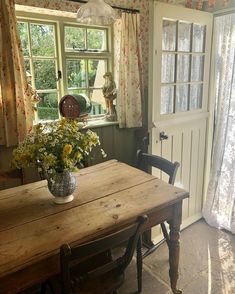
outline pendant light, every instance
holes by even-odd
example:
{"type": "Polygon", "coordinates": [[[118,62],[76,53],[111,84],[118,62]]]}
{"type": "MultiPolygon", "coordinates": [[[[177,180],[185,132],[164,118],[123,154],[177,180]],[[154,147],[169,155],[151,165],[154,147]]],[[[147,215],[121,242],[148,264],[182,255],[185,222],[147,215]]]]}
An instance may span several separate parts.
{"type": "Polygon", "coordinates": [[[77,12],[77,21],[84,24],[103,25],[109,25],[113,23],[118,17],[116,11],[109,5],[103,0],[89,0],[88,2],[80,7],[77,12]]]}

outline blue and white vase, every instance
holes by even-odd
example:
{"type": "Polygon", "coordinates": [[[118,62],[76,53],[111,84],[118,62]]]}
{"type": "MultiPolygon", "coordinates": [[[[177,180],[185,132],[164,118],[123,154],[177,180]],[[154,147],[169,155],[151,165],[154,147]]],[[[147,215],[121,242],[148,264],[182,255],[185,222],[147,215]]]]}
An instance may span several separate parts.
{"type": "Polygon", "coordinates": [[[76,178],[72,173],[68,171],[63,171],[65,172],[55,174],[55,175],[51,176],[47,176],[48,186],[48,188],[51,193],[55,198],[54,197],[54,202],[57,204],[63,204],[71,202],[74,198],[73,193],[75,191],[76,187],[76,178]]]}

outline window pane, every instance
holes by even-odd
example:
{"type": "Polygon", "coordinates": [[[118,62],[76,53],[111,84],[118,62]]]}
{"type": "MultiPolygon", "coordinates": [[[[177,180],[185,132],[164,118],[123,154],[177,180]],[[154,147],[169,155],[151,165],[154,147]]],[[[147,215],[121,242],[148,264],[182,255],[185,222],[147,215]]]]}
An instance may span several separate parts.
{"type": "Polygon", "coordinates": [[[182,51],[189,52],[191,47],[191,25],[190,23],[180,22],[179,21],[178,30],[178,51],[182,51]]]}
{"type": "Polygon", "coordinates": [[[38,104],[38,108],[37,106],[38,112],[38,118],[41,120],[54,120],[59,118],[58,111],[58,97],[57,93],[39,93],[38,95],[40,96],[41,100],[38,104]]]}
{"type": "Polygon", "coordinates": [[[194,24],[193,29],[193,47],[192,51],[195,52],[204,52],[205,34],[206,30],[206,26],[202,26],[200,25],[194,24]]]}
{"type": "Polygon", "coordinates": [[[86,94],[84,95],[88,96],[88,94],[87,90],[79,89],[68,89],[68,94],[72,94],[70,95],[77,94],[86,94]]]}
{"type": "Polygon", "coordinates": [[[57,77],[55,61],[53,60],[39,60],[33,62],[35,78],[35,82],[36,88],[37,90],[42,89],[42,90],[49,89],[55,89],[57,88],[56,81],[56,75],[57,77]]]}
{"type": "Polygon", "coordinates": [[[175,54],[163,54],[162,57],[162,71],[161,76],[162,74],[161,80],[162,78],[162,83],[170,83],[174,82],[175,68],[175,54]]]}
{"type": "Polygon", "coordinates": [[[195,55],[197,56],[192,56],[192,68],[191,77],[191,81],[202,81],[203,79],[204,62],[204,56],[203,56],[195,55]]]}
{"type": "Polygon", "coordinates": [[[178,56],[177,73],[177,81],[180,82],[188,82],[189,80],[189,55],[179,54],[178,56]]]}
{"type": "Polygon", "coordinates": [[[29,59],[24,59],[24,64],[26,72],[30,73],[31,74],[30,66],[30,62],[29,59]]]}
{"type": "Polygon", "coordinates": [[[84,28],[74,27],[69,27],[65,26],[64,30],[65,36],[65,50],[84,50],[86,46],[85,45],[85,30],[84,28]]]}
{"type": "Polygon", "coordinates": [[[27,23],[18,22],[18,27],[21,43],[22,48],[23,52],[24,57],[25,56],[29,56],[29,51],[28,36],[27,27],[27,23]]]}
{"type": "Polygon", "coordinates": [[[190,88],[190,109],[197,109],[202,107],[202,91],[203,87],[200,83],[199,85],[191,85],[190,88]]]}
{"type": "Polygon", "coordinates": [[[75,88],[86,87],[86,77],[85,64],[85,60],[67,60],[66,65],[67,74],[67,78],[68,88],[75,88]]]}
{"type": "Polygon", "coordinates": [[[106,107],[105,100],[103,96],[102,90],[100,89],[95,89],[91,91],[90,95],[92,103],[92,106],[91,115],[97,115],[106,113],[106,107]]]}
{"type": "Polygon", "coordinates": [[[188,107],[188,85],[181,85],[176,87],[176,112],[187,111],[188,107]]]}
{"type": "Polygon", "coordinates": [[[167,20],[163,20],[162,41],[162,50],[175,51],[176,49],[176,21],[167,20]]]}
{"type": "Polygon", "coordinates": [[[88,49],[93,50],[103,50],[103,51],[107,50],[106,34],[106,30],[94,29],[87,29],[87,37],[88,49]]]}
{"type": "Polygon", "coordinates": [[[98,88],[102,87],[104,83],[104,80],[103,76],[107,70],[107,64],[105,60],[88,60],[88,73],[89,87],[94,87],[98,88]]]}
{"type": "Polygon", "coordinates": [[[55,56],[55,40],[54,27],[53,25],[41,24],[30,24],[31,39],[32,45],[32,55],[35,56],[44,56],[51,57],[55,56]]]}
{"type": "Polygon", "coordinates": [[[173,109],[174,91],[174,86],[162,86],[161,89],[161,114],[166,114],[173,113],[173,109]]]}

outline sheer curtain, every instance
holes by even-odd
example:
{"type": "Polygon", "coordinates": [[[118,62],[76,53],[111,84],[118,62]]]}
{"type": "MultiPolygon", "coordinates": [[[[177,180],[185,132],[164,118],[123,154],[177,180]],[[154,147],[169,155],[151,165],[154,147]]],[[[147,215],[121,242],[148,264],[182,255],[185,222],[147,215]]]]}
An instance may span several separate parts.
{"type": "Polygon", "coordinates": [[[24,68],[23,56],[20,43],[20,39],[18,34],[17,25],[13,0],[0,0],[0,145],[12,146],[23,140],[26,134],[32,129],[33,119],[33,113],[31,101],[31,91],[27,83],[26,74],[24,68]]]}
{"type": "Polygon", "coordinates": [[[114,25],[114,45],[115,49],[114,58],[114,71],[118,86],[118,99],[117,103],[119,124],[121,128],[125,128],[142,127],[142,56],[140,40],[140,14],[135,14],[122,12],[121,17],[114,25]]]}
{"type": "Polygon", "coordinates": [[[215,55],[216,64],[215,68],[216,80],[216,97],[215,120],[215,126],[213,150],[211,178],[209,185],[207,199],[203,210],[203,214],[207,222],[211,225],[219,228],[223,228],[235,233],[235,76],[235,14],[217,17],[215,21],[215,26],[216,50],[215,55]]]}

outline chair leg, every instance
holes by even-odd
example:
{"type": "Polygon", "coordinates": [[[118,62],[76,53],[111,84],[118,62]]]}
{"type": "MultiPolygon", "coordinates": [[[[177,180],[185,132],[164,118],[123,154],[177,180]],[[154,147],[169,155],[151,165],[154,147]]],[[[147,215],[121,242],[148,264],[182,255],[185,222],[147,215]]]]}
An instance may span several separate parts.
{"type": "Polygon", "coordinates": [[[146,231],[143,233],[143,245],[147,248],[149,249],[150,248],[154,246],[154,242],[153,244],[152,239],[151,229],[146,231]]]}
{"type": "Polygon", "coordinates": [[[161,223],[161,228],[166,242],[168,246],[169,249],[170,243],[169,235],[166,228],[166,227],[164,223],[161,223]]]}
{"type": "Polygon", "coordinates": [[[138,293],[141,293],[142,289],[142,269],[143,265],[142,252],[142,236],[140,236],[137,244],[137,275],[138,289],[138,293]]]}
{"type": "Polygon", "coordinates": [[[47,283],[45,281],[41,286],[40,294],[46,294],[47,283]]]}

